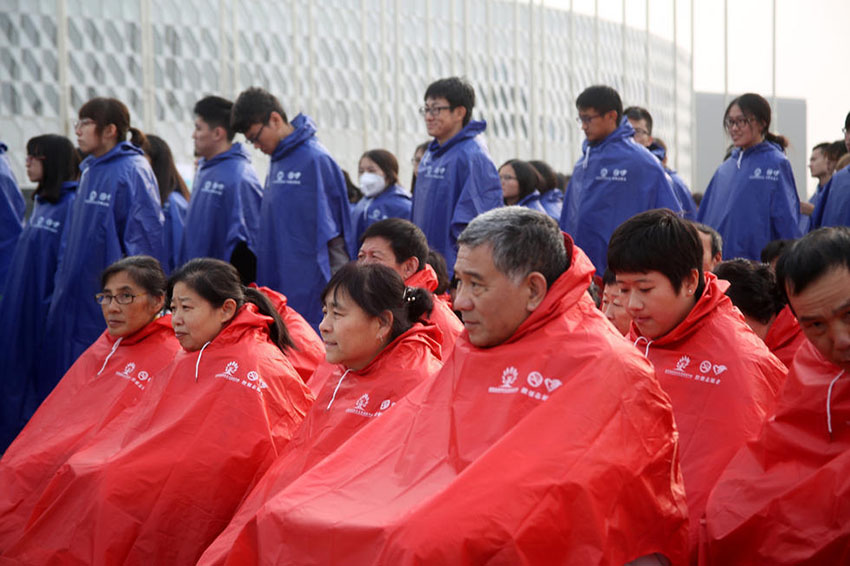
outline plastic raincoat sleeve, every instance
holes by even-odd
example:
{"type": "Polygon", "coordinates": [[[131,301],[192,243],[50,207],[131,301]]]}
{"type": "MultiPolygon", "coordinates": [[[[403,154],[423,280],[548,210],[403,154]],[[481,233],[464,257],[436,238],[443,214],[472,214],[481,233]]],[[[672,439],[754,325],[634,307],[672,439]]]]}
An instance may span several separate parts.
{"type": "MultiPolygon", "coordinates": [[[[248,247],[256,256],[257,250],[257,240],[259,232],[260,213],[262,198],[262,186],[250,164],[246,164],[243,168],[245,172],[241,178],[238,186],[239,210],[234,210],[234,215],[238,215],[239,224],[243,224],[248,247]]],[[[228,241],[239,242],[238,238],[232,237],[228,241]]],[[[237,223],[233,222],[231,232],[237,223]]],[[[230,251],[235,247],[234,243],[230,251]]]]}
{"type": "Polygon", "coordinates": [[[690,220],[695,220],[696,218],[697,207],[689,189],[687,187],[682,179],[676,172],[670,171],[668,174],[670,175],[674,191],[680,203],[684,218],[690,220]]]}
{"type": "Polygon", "coordinates": [[[850,165],[834,174],[825,187],[811,218],[812,229],[828,226],[850,226],[850,165]]]}
{"type": "Polygon", "coordinates": [[[10,264],[17,240],[23,229],[23,223],[26,204],[5,156],[2,152],[5,146],[0,147],[0,293],[5,283],[10,264]]]}
{"type": "Polygon", "coordinates": [[[166,265],[163,266],[168,274],[179,266],[179,256],[185,225],[185,221],[188,207],[188,203],[179,191],[175,190],[168,196],[168,204],[163,210],[164,215],[163,238],[163,253],[167,255],[168,260],[166,265]]]}
{"type": "Polygon", "coordinates": [[[458,200],[450,221],[450,232],[452,249],[451,258],[446,256],[449,271],[453,272],[458,237],[469,222],[481,213],[503,205],[501,185],[496,168],[489,156],[480,151],[470,152],[468,160],[457,160],[456,165],[456,174],[455,181],[460,187],[458,200]]]}
{"type": "Polygon", "coordinates": [[[795,239],[801,237],[800,222],[800,205],[790,161],[785,160],[780,163],[780,187],[771,194],[771,232],[772,240],[781,239],[795,239]]]}
{"type": "Polygon", "coordinates": [[[151,255],[167,265],[167,251],[163,249],[163,230],[164,218],[159,201],[158,187],[152,171],[148,168],[126,168],[115,191],[116,199],[114,212],[118,234],[121,241],[122,252],[125,256],[138,255],[151,255]]]}

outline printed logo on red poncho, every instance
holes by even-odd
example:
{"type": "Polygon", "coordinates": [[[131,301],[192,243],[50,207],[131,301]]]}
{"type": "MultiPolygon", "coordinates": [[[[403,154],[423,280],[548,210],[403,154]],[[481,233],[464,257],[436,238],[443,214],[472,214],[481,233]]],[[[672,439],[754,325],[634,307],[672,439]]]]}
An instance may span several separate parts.
{"type": "Polygon", "coordinates": [[[676,363],[674,368],[668,368],[664,370],[665,374],[679,377],[709,384],[718,385],[722,381],[718,376],[725,372],[728,368],[724,365],[720,364],[715,364],[708,360],[704,360],[699,364],[697,373],[691,373],[686,371],[691,361],[690,357],[683,355],[676,363]]]}
{"type": "Polygon", "coordinates": [[[135,376],[133,374],[136,368],[136,363],[130,362],[124,366],[123,371],[116,371],[115,374],[121,378],[129,380],[140,389],[143,390],[149,381],[150,376],[148,372],[143,370],[139,371],[135,376]]]}
{"type": "Polygon", "coordinates": [[[488,390],[490,393],[511,394],[519,393],[543,401],[547,400],[551,394],[563,384],[561,380],[554,378],[546,378],[540,372],[532,371],[527,375],[524,386],[515,385],[520,374],[514,366],[506,368],[502,373],[500,386],[490,386],[488,390]]]}
{"type": "Polygon", "coordinates": [[[240,378],[237,374],[240,365],[235,361],[231,361],[225,367],[224,372],[216,374],[215,377],[225,379],[261,393],[263,390],[268,388],[267,384],[259,376],[258,372],[254,371],[248,371],[244,378],[240,378]]]}
{"type": "Polygon", "coordinates": [[[501,377],[501,385],[494,387],[492,386],[487,390],[491,393],[512,394],[518,392],[518,387],[513,386],[518,378],[518,370],[512,366],[503,370],[501,377]]]}
{"type": "Polygon", "coordinates": [[[346,409],[346,412],[349,413],[371,418],[380,416],[384,412],[392,406],[396,403],[385,398],[379,405],[379,410],[372,412],[368,410],[368,408],[370,401],[370,397],[368,393],[363,393],[355,402],[354,406],[346,409]]]}

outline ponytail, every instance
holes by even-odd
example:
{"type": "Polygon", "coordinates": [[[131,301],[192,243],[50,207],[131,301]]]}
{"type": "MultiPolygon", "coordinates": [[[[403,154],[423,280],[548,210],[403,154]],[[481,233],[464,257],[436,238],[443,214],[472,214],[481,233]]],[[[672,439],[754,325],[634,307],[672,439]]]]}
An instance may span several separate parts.
{"type": "Polygon", "coordinates": [[[243,287],[243,292],[245,297],[245,301],[252,303],[257,306],[259,312],[264,315],[271,317],[273,320],[269,327],[269,334],[272,341],[283,353],[287,353],[287,349],[294,349],[294,343],[280,315],[271,302],[262,292],[257,289],[250,287],[243,287]]]}
{"type": "Polygon", "coordinates": [[[133,127],[129,127],[128,130],[130,134],[130,142],[137,147],[146,151],[146,154],[149,150],[149,145],[148,140],[146,136],[142,131],[137,128],[133,127]]]}
{"type": "Polygon", "coordinates": [[[786,137],[778,134],[774,134],[768,131],[764,131],[765,140],[773,143],[779,145],[783,152],[789,146],[789,142],[786,137]]]}
{"type": "Polygon", "coordinates": [[[405,308],[407,321],[411,324],[422,321],[423,318],[430,315],[433,310],[434,304],[433,295],[425,289],[416,287],[407,287],[404,292],[405,308]]]}

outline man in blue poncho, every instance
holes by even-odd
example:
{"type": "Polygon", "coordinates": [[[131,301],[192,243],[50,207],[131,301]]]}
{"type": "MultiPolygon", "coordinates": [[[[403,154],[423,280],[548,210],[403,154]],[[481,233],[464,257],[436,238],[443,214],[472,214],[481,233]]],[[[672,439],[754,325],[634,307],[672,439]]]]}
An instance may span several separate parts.
{"type": "Polygon", "coordinates": [[[8,161],[6,154],[7,148],[6,144],[0,143],[0,291],[3,287],[17,240],[23,228],[23,221],[26,207],[24,199],[8,161]]]}
{"type": "Polygon", "coordinates": [[[598,85],[585,89],[576,100],[579,121],[586,137],[583,147],[584,154],[575,165],[566,193],[560,221],[561,228],[573,236],[575,243],[587,253],[600,275],[604,272],[607,262],[607,246],[612,232],[623,222],[638,213],[655,208],[668,208],[679,214],[682,208],[667,175],[658,160],[648,151],[634,140],[635,130],[623,114],[622,100],[616,90],[608,86],[598,85]]]}
{"type": "Polygon", "coordinates": [[[194,108],[195,128],[192,136],[196,155],[200,158],[189,205],[179,261],[180,265],[193,258],[210,257],[230,262],[236,267],[245,285],[256,280],[256,258],[262,196],[262,186],[251,164],[249,153],[240,143],[233,143],[234,132],[229,124],[233,103],[221,97],[209,96],[197,102],[194,108]]]}
{"type": "Polygon", "coordinates": [[[241,93],[234,104],[231,116],[231,126],[234,131],[244,133],[248,142],[272,157],[262,200],[257,248],[257,284],[270,287],[287,295],[290,305],[316,329],[322,318],[321,292],[334,271],[349,261],[357,251],[351,224],[346,184],[341,169],[316,137],[316,126],[309,117],[299,113],[290,123],[277,98],[261,88],[252,87],[241,93]]]}
{"type": "MultiPolygon", "coordinates": [[[[825,187],[812,215],[812,224],[811,229],[827,226],[850,226],[850,165],[840,170],[835,172],[825,187]]],[[[850,112],[845,119],[844,132],[846,146],[850,152],[850,112]]]]}
{"type": "Polygon", "coordinates": [[[470,120],[475,102],[475,91],[469,83],[456,77],[437,80],[427,88],[424,99],[425,105],[420,108],[429,135],[434,137],[419,164],[412,209],[412,220],[426,234],[430,247],[445,256],[447,265],[452,271],[456,258],[458,236],[470,221],[479,214],[502,205],[502,189],[497,170],[479,135],[485,131],[487,122],[470,120]]]}

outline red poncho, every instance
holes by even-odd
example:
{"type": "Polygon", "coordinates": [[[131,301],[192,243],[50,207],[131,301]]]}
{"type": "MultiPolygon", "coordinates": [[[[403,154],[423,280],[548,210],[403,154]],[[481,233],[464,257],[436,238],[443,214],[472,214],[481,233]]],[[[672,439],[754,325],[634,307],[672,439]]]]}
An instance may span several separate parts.
{"type": "Polygon", "coordinates": [[[151,378],[171,362],[180,347],[171,328],[171,319],[170,315],[155,320],[130,336],[115,338],[105,332],[76,361],[41,405],[0,461],[0,553],[18,538],[37,500],[57,469],[100,430],[126,409],[134,405],[149,387],[151,378]]]}
{"type": "Polygon", "coordinates": [[[805,336],[802,331],[795,316],[787,304],[783,309],[776,317],[770,327],[764,341],[767,346],[773,354],[777,356],[787,368],[791,368],[792,362],[797,350],[806,340],[805,336]]]}
{"type": "Polygon", "coordinates": [[[650,364],[619,336],[592,303],[586,291],[594,268],[583,253],[572,245],[572,267],[555,282],[542,303],[504,344],[484,349],[473,347],[463,333],[441,373],[411,392],[390,411],[363,428],[336,451],[268,501],[245,528],[226,563],[299,564],[415,564],[550,563],[555,556],[562,564],[622,564],[637,557],[659,551],[681,562],[687,549],[686,509],[678,465],[676,434],[669,399],[655,380],[650,364]]]}
{"type": "Polygon", "coordinates": [[[442,366],[440,359],[439,330],[433,325],[424,326],[417,324],[386,347],[369,365],[358,371],[346,371],[341,366],[324,363],[317,370],[313,381],[324,384],[313,407],[296,435],[249,495],[230,524],[203,555],[200,562],[211,563],[224,560],[245,525],[250,522],[265,503],[303,473],[334,451],[358,430],[390,409],[413,388],[436,374],[442,366]]]}
{"type": "Polygon", "coordinates": [[[671,399],[678,429],[682,472],[685,482],[690,520],[691,557],[695,562],[699,520],[702,516],[708,495],[726,465],[740,447],[757,435],[764,420],[773,408],[776,396],[788,371],[750,328],[724,292],[730,284],[707,272],[705,289],[685,320],[664,336],[651,341],[639,335],[636,326],[632,324],[632,339],[653,364],[659,381],[671,399]]]}
{"type": "Polygon", "coordinates": [[[36,506],[23,536],[3,557],[25,563],[144,564],[192,564],[229,521],[256,475],[263,473],[292,436],[312,403],[312,396],[285,357],[268,339],[267,326],[271,319],[257,313],[254,305],[246,304],[235,317],[201,352],[179,352],[173,363],[154,378],[152,388],[121,427],[112,426],[62,466],[36,506]]]}
{"type": "Polygon", "coordinates": [[[250,286],[262,292],[271,302],[280,315],[290,335],[295,347],[288,350],[286,355],[293,367],[304,382],[307,383],[320,363],[325,360],[325,349],[323,341],[316,332],[302,316],[288,305],[286,296],[268,287],[258,287],[253,282],[250,286]]]}
{"type": "MultiPolygon", "coordinates": [[[[434,308],[427,319],[438,327],[442,333],[442,358],[447,360],[456,341],[464,329],[462,322],[453,311],[450,304],[444,296],[433,295],[434,308]]],[[[411,287],[423,288],[433,294],[438,285],[436,273],[430,265],[426,265],[423,269],[406,278],[405,285],[411,287]]]]}
{"type": "Polygon", "coordinates": [[[799,349],[778,404],[776,415],[766,423],[758,439],[741,449],[727,467],[710,496],[706,508],[705,530],[702,534],[701,564],[730,565],[769,564],[773,566],[817,566],[850,564],[850,417],[850,376],[821,356],[812,344],[807,341],[799,349]]]}

